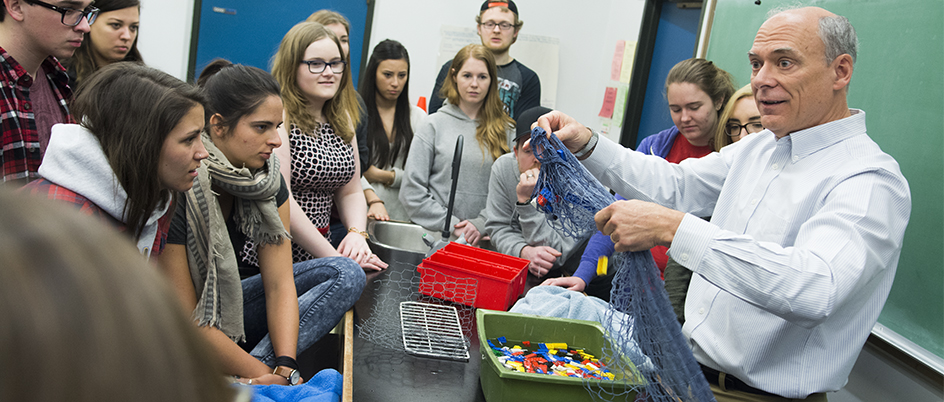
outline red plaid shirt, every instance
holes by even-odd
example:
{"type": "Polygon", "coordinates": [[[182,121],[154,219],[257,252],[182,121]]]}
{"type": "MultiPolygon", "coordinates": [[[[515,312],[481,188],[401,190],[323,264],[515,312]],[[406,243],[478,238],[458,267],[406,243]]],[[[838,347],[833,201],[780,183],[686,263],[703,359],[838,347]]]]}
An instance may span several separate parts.
{"type": "MultiPolygon", "coordinates": [[[[41,161],[40,141],[30,96],[30,89],[33,83],[33,79],[24,68],[9,55],[4,49],[0,46],[0,163],[3,182],[14,181],[21,185],[39,177],[37,171],[41,161]]],[[[42,64],[40,70],[48,80],[65,118],[64,123],[75,123],[68,109],[68,103],[72,96],[72,92],[68,85],[68,76],[65,69],[55,58],[50,56],[42,64]]]]}

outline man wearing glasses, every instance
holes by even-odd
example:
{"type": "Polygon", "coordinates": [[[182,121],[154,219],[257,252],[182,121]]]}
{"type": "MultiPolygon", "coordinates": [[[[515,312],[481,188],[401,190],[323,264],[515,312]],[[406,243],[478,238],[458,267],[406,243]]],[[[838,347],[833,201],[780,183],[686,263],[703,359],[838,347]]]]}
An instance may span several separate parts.
{"type": "Polygon", "coordinates": [[[62,0],[52,3],[35,0],[3,0],[3,6],[0,10],[0,106],[0,174],[3,182],[11,182],[22,185],[38,177],[37,173],[53,124],[74,122],[67,105],[72,95],[65,69],[60,64],[57,58],[69,58],[80,45],[99,11],[91,6],[92,0],[62,0]]]}
{"type": "MultiPolygon", "coordinates": [[[[487,0],[481,6],[480,13],[476,18],[478,33],[484,46],[493,52],[498,68],[498,86],[501,98],[505,106],[505,110],[512,119],[516,119],[523,111],[540,106],[541,94],[540,80],[535,72],[510,56],[509,51],[510,47],[516,40],[523,23],[518,17],[518,9],[513,1],[495,1],[487,0]]],[[[442,106],[443,100],[439,92],[449,71],[451,60],[443,65],[429,99],[428,112],[433,113],[442,106]]]]}

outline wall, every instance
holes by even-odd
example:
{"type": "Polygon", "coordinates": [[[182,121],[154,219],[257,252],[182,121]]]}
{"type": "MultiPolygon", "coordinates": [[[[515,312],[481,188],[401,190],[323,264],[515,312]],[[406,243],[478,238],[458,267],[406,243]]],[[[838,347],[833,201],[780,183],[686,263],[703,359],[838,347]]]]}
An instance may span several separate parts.
{"type": "MultiPolygon", "coordinates": [[[[545,36],[559,39],[560,63],[555,107],[592,126],[597,124],[605,88],[609,83],[610,65],[617,40],[637,40],[644,0],[587,0],[579,3],[554,0],[517,0],[516,4],[524,24],[520,34],[545,36]]],[[[370,49],[384,39],[393,39],[402,42],[410,53],[412,66],[410,88],[411,99],[415,105],[419,96],[429,96],[442,63],[437,63],[441,26],[462,26],[475,27],[474,19],[481,2],[477,0],[464,2],[423,0],[408,2],[401,0],[376,0],[370,44],[370,49]]],[[[515,57],[517,43],[511,47],[511,56],[515,57]]]]}
{"type": "MultiPolygon", "coordinates": [[[[644,0],[587,0],[575,6],[573,2],[536,0],[518,0],[517,4],[521,18],[525,23],[520,34],[559,38],[560,63],[555,107],[592,126],[596,126],[605,88],[609,83],[609,71],[616,40],[637,40],[644,0]]],[[[402,0],[375,0],[370,49],[383,39],[395,39],[403,43],[410,52],[412,61],[411,94],[414,105],[419,96],[429,96],[441,64],[437,64],[441,26],[474,26],[474,18],[480,4],[478,0],[463,2],[461,7],[452,2],[421,0],[409,2],[402,0]]],[[[194,0],[142,0],[142,7],[139,46],[146,63],[182,79],[186,78],[189,58],[194,0]]],[[[515,56],[515,44],[510,55],[515,56]]]]}
{"type": "Polygon", "coordinates": [[[141,20],[138,47],[145,61],[148,65],[162,70],[180,79],[186,78],[189,59],[194,0],[141,0],[141,20]]]}

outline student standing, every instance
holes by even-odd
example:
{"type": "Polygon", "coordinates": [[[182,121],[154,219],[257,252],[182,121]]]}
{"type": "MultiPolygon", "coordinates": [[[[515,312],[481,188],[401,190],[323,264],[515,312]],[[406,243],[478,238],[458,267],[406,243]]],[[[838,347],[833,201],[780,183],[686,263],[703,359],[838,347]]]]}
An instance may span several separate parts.
{"type": "Polygon", "coordinates": [[[97,8],[91,6],[92,0],[80,0],[57,6],[38,0],[4,0],[0,13],[0,79],[5,85],[0,86],[0,176],[3,182],[14,182],[20,186],[38,177],[37,171],[49,140],[51,128],[54,124],[74,122],[67,106],[72,95],[65,69],[59,63],[59,59],[70,58],[83,40],[98,12],[97,8]]]}
{"type": "Polygon", "coordinates": [[[443,87],[447,102],[439,113],[429,115],[416,132],[405,168],[405,177],[399,196],[411,219],[428,230],[439,231],[444,228],[444,220],[448,219],[455,237],[463,236],[471,245],[477,245],[485,229],[485,209],[492,163],[509,149],[508,143],[513,137],[513,121],[502,110],[502,104],[498,96],[495,59],[490,51],[481,45],[468,45],[459,51],[453,60],[451,69],[443,87]],[[452,166],[456,143],[460,135],[464,140],[452,217],[447,215],[447,206],[452,180],[452,166]]]}
{"type": "Polygon", "coordinates": [[[96,0],[95,5],[100,11],[95,24],[90,24],[90,31],[86,34],[81,46],[77,49],[73,57],[64,62],[70,77],[70,86],[74,88],[92,73],[105,66],[120,61],[143,63],[142,57],[137,48],[137,39],[140,22],[140,0],[96,0]]]}
{"type": "Polygon", "coordinates": [[[415,131],[426,116],[422,109],[409,102],[409,90],[410,61],[406,48],[397,41],[388,39],[378,43],[369,59],[360,91],[367,104],[367,118],[368,122],[367,137],[369,144],[371,159],[368,169],[364,173],[364,178],[372,185],[373,191],[365,191],[369,208],[368,216],[380,220],[392,219],[408,222],[409,216],[401,204],[398,197],[404,174],[403,170],[415,131]]]}
{"type": "MultiPolygon", "coordinates": [[[[541,105],[541,88],[539,78],[535,72],[510,56],[510,48],[516,41],[523,22],[519,18],[518,9],[514,1],[498,1],[486,0],[482,5],[476,18],[477,32],[481,39],[481,44],[491,52],[497,63],[497,78],[500,99],[503,103],[506,114],[513,119],[526,110],[541,105]]],[[[440,109],[445,97],[441,91],[443,84],[450,72],[451,61],[443,65],[438,76],[429,100],[428,110],[431,115],[440,109]]]]}

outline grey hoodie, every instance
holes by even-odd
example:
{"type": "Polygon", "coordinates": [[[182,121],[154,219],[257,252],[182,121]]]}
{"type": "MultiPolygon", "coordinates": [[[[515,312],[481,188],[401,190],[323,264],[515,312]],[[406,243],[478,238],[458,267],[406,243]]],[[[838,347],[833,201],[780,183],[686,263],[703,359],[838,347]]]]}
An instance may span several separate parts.
{"type": "MultiPolygon", "coordinates": [[[[404,169],[404,176],[399,194],[399,198],[413,222],[432,231],[442,231],[444,223],[451,184],[452,164],[456,141],[459,136],[464,137],[464,143],[451,226],[468,219],[481,233],[485,234],[485,211],[491,167],[493,163],[491,156],[487,155],[476,139],[477,121],[470,118],[456,106],[446,103],[438,112],[428,116],[416,131],[404,169]]],[[[514,135],[513,128],[509,126],[507,136],[514,135]]]]}
{"type": "MultiPolygon", "coordinates": [[[[120,184],[103,152],[100,144],[93,134],[80,125],[74,124],[57,124],[52,127],[50,141],[38,171],[41,176],[49,181],[83,196],[114,218],[123,223],[127,223],[127,218],[123,215],[127,194],[120,184]]],[[[157,232],[159,218],[165,214],[170,203],[169,199],[161,203],[157,210],[153,211],[148,219],[140,237],[136,241],[139,251],[147,258],[151,247],[154,243],[157,232]]]]}

